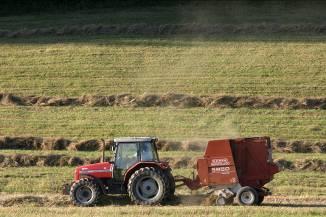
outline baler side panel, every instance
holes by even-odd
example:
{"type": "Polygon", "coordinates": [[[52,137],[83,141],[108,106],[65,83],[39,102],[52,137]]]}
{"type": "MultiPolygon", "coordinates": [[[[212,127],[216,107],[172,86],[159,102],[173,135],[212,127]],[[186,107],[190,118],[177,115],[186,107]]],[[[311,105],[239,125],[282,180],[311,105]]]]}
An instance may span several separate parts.
{"type": "Polygon", "coordinates": [[[197,162],[198,175],[200,179],[202,185],[226,185],[238,183],[238,179],[235,166],[229,141],[227,140],[213,140],[208,143],[205,153],[204,158],[200,158],[197,162]]]}

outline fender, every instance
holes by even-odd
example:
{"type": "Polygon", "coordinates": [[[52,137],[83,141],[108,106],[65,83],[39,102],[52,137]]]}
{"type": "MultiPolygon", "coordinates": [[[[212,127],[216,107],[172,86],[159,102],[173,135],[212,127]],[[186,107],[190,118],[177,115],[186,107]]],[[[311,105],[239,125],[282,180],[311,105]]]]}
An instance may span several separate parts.
{"type": "Polygon", "coordinates": [[[132,174],[137,170],[144,167],[152,167],[160,169],[163,171],[170,169],[168,162],[150,162],[142,161],[135,164],[126,171],[124,177],[124,185],[126,186],[128,183],[128,181],[132,174]]]}

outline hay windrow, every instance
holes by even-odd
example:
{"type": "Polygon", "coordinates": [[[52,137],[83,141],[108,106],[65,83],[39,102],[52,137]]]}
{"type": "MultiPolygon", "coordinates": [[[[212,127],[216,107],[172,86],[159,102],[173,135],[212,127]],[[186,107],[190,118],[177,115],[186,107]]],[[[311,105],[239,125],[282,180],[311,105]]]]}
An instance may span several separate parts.
{"type": "Polygon", "coordinates": [[[24,206],[29,205],[30,205],[38,207],[46,207],[59,206],[59,207],[63,206],[67,206],[71,205],[71,200],[70,202],[69,196],[63,195],[39,195],[19,194],[1,194],[0,197],[0,207],[24,206]]]}
{"type": "MultiPolygon", "coordinates": [[[[19,150],[60,150],[83,151],[97,151],[102,150],[103,146],[102,141],[98,139],[94,139],[78,141],[69,139],[62,138],[22,137],[11,137],[5,136],[0,138],[0,150],[8,149],[19,150]]],[[[273,149],[278,152],[293,153],[326,153],[326,141],[302,141],[298,140],[290,141],[278,139],[272,139],[272,145],[273,149]]],[[[158,141],[156,145],[158,150],[163,151],[204,151],[207,144],[207,140],[190,140],[182,141],[164,140],[164,139],[158,141]]],[[[107,150],[113,142],[112,140],[105,140],[106,147],[104,148],[107,150]]]]}
{"type": "Polygon", "coordinates": [[[274,97],[242,96],[216,95],[207,96],[209,95],[198,96],[174,93],[160,94],[145,94],[136,96],[129,94],[120,94],[105,96],[87,95],[79,97],[68,97],[46,96],[19,96],[8,93],[0,93],[0,105],[33,106],[111,106],[134,107],[166,107],[189,108],[195,107],[216,108],[240,108],[244,107],[251,108],[289,109],[326,109],[326,97],[316,98],[296,98],[274,97]]]}
{"type": "MultiPolygon", "coordinates": [[[[43,166],[51,167],[70,166],[76,166],[83,165],[100,162],[100,157],[96,158],[83,158],[75,156],[60,155],[58,154],[40,155],[18,154],[11,155],[0,155],[0,167],[20,167],[43,166]]],[[[318,159],[303,159],[291,161],[284,159],[276,159],[274,162],[283,170],[308,171],[317,171],[326,172],[326,161],[318,159]]],[[[170,166],[175,169],[184,168],[195,168],[196,161],[195,157],[171,157],[167,158],[163,158],[160,160],[169,162],[170,166]]],[[[104,160],[109,162],[109,157],[104,160]]]]}
{"type": "Polygon", "coordinates": [[[56,27],[37,28],[13,30],[0,29],[0,37],[19,37],[42,36],[47,36],[52,35],[56,36],[69,35],[93,35],[97,34],[108,35],[145,35],[158,36],[181,35],[210,36],[228,34],[273,34],[286,33],[290,34],[297,33],[310,33],[321,34],[326,32],[326,24],[268,24],[264,24],[189,24],[162,24],[158,25],[152,24],[106,25],[97,24],[79,25],[56,27]]]}

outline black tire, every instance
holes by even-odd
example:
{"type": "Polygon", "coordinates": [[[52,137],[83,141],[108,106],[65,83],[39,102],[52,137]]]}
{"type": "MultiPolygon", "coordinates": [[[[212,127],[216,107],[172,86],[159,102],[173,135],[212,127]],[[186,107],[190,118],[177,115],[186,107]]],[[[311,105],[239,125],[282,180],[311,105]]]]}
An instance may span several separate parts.
{"type": "Polygon", "coordinates": [[[70,189],[70,196],[72,201],[74,205],[79,206],[91,206],[96,204],[98,200],[100,195],[100,191],[99,187],[94,180],[86,178],[83,178],[73,183],[70,189]]]}
{"type": "Polygon", "coordinates": [[[258,196],[257,205],[261,205],[264,199],[264,195],[260,195],[258,196]]]}
{"type": "Polygon", "coordinates": [[[161,171],[154,168],[145,167],[138,170],[133,173],[130,178],[128,182],[128,193],[132,202],[136,204],[143,205],[150,205],[159,204],[163,200],[166,195],[167,185],[165,175],[161,171]]]}
{"type": "Polygon", "coordinates": [[[244,205],[247,206],[256,205],[258,201],[258,195],[257,191],[254,188],[247,186],[240,188],[238,192],[237,193],[236,197],[237,201],[240,205],[244,205]]]}
{"type": "Polygon", "coordinates": [[[174,198],[175,188],[175,181],[173,176],[171,172],[171,170],[169,170],[164,174],[166,175],[166,179],[167,187],[165,199],[168,200],[172,199],[174,198]]]}

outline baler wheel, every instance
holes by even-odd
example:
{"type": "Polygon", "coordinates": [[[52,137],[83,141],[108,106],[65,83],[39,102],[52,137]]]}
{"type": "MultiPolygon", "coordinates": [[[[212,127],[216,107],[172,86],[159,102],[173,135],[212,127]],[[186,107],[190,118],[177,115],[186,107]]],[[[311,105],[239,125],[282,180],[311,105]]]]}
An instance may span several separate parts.
{"type": "Polygon", "coordinates": [[[72,201],[74,205],[81,206],[90,206],[95,204],[99,198],[100,194],[100,190],[98,186],[95,182],[94,180],[85,178],[77,181],[72,184],[70,191],[70,196],[72,201]]]}
{"type": "Polygon", "coordinates": [[[247,186],[240,188],[238,192],[237,193],[236,198],[239,204],[242,205],[250,206],[252,205],[256,205],[258,201],[258,195],[257,191],[254,188],[247,186]]]}
{"type": "Polygon", "coordinates": [[[223,197],[218,197],[216,200],[216,205],[218,206],[222,206],[229,205],[233,204],[234,198],[234,197],[227,198],[223,197]]]}
{"type": "Polygon", "coordinates": [[[152,168],[146,167],[140,169],[133,173],[129,180],[128,185],[128,193],[130,197],[131,201],[132,201],[136,204],[143,205],[152,205],[160,203],[164,198],[166,194],[167,186],[166,180],[163,173],[159,170],[152,168]]]}

